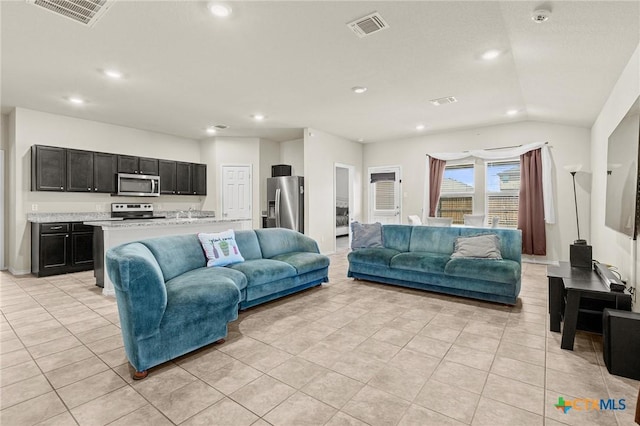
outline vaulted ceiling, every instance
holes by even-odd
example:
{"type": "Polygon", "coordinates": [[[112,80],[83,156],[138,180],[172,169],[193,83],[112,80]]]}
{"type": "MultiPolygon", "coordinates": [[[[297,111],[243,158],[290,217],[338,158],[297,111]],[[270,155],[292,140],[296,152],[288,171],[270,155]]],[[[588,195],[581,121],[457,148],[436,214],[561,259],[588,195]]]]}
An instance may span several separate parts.
{"type": "Polygon", "coordinates": [[[436,132],[523,120],[535,120],[590,127],[640,40],[640,2],[622,2],[438,1],[368,1],[228,2],[234,13],[224,20],[210,15],[205,2],[183,1],[116,1],[92,28],[87,27],[23,1],[1,1],[1,103],[4,112],[20,107],[200,139],[205,138],[208,125],[224,124],[230,127],[217,135],[266,137],[277,141],[299,138],[303,127],[313,127],[352,140],[371,142],[401,139],[417,135],[416,124],[426,125],[422,132],[436,132]],[[377,10],[390,27],[363,38],[357,37],[345,24],[377,10]],[[531,19],[532,11],[542,8],[551,12],[548,22],[537,24],[531,19]],[[457,97],[456,103],[434,107],[429,100],[449,96],[457,97]],[[101,72],[114,67],[125,75],[115,82],[101,72]],[[481,55],[491,48],[502,53],[492,61],[482,60],[481,55]],[[77,95],[87,102],[76,106],[67,100],[77,95]],[[259,123],[250,116],[261,112],[268,117],[259,123]],[[366,86],[367,92],[355,95],[351,87],[366,86]]]}

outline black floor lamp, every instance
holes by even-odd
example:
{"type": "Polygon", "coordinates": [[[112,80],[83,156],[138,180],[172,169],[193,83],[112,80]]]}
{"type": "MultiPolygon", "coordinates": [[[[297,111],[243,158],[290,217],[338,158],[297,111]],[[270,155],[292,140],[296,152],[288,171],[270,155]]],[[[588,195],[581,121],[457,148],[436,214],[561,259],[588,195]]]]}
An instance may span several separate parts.
{"type": "Polygon", "coordinates": [[[568,170],[572,176],[574,197],[574,202],[576,218],[577,238],[570,246],[570,260],[571,266],[580,267],[592,267],[592,248],[585,239],[581,239],[580,234],[576,187],[575,180],[575,176],[582,168],[581,163],[576,165],[570,165],[564,166],[565,170],[568,170]]]}

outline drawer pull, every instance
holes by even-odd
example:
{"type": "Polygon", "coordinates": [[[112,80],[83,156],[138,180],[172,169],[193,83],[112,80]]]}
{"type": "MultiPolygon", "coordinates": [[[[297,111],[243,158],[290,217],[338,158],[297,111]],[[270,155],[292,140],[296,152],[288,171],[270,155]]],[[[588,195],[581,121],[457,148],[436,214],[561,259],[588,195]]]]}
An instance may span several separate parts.
{"type": "Polygon", "coordinates": [[[58,230],[64,228],[61,226],[54,226],[49,229],[53,230],[58,230]]]}

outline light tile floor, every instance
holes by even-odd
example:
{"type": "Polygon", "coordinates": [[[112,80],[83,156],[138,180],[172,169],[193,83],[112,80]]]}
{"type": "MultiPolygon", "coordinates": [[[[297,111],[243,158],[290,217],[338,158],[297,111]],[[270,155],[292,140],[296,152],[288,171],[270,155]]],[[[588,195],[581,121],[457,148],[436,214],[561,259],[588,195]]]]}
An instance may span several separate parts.
{"type": "Polygon", "coordinates": [[[115,299],[102,296],[90,272],[36,279],[0,273],[0,374],[1,378],[0,419],[1,425],[103,425],[174,424],[195,425],[480,425],[632,425],[639,382],[610,375],[604,366],[600,336],[578,333],[574,352],[560,350],[560,334],[548,332],[546,268],[541,265],[523,264],[523,288],[517,306],[511,307],[348,279],[345,250],[331,257],[330,284],[240,313],[239,319],[230,325],[227,343],[207,347],[151,370],[148,379],[133,383],[122,345],[115,299]],[[561,412],[553,406],[559,398],[625,398],[625,411],[561,412]]]}

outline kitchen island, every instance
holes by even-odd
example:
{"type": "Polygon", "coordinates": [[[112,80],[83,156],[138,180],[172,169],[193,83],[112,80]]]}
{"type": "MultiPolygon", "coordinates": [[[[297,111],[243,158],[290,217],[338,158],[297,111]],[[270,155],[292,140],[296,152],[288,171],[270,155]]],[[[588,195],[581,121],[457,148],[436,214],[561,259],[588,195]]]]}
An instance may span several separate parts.
{"type": "Polygon", "coordinates": [[[105,266],[105,257],[107,249],[125,243],[150,238],[168,235],[191,234],[202,232],[221,232],[229,229],[238,230],[252,229],[252,223],[250,219],[219,219],[212,217],[199,217],[195,218],[181,218],[126,220],[109,220],[87,221],[83,223],[94,227],[93,249],[94,257],[94,275],[96,279],[96,285],[103,287],[103,294],[111,296],[115,294],[113,284],[109,278],[105,266]]]}

